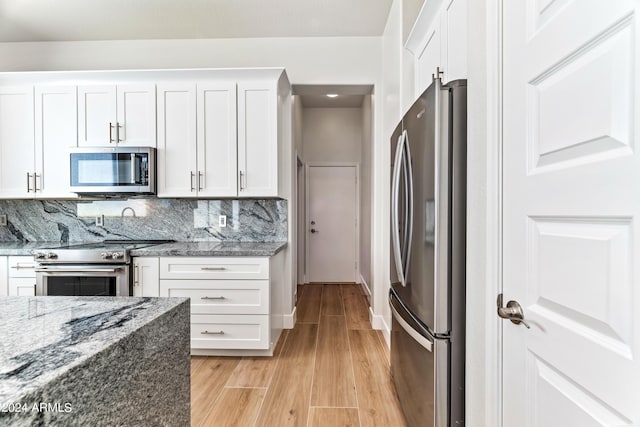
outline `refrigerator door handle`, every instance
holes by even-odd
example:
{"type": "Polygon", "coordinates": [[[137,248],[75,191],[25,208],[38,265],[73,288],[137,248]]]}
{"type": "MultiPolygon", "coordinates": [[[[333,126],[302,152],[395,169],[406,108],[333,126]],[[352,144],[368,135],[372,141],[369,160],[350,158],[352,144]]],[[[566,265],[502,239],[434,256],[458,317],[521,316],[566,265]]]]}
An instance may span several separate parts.
{"type": "Polygon", "coordinates": [[[401,135],[398,141],[396,149],[394,166],[391,192],[392,191],[391,224],[393,229],[391,234],[392,238],[392,243],[394,258],[398,280],[403,287],[406,286],[402,262],[401,260],[400,237],[398,218],[398,209],[400,170],[403,152],[403,136],[401,135]]]}
{"type": "Polygon", "coordinates": [[[433,343],[426,338],[420,334],[407,323],[398,312],[392,304],[390,304],[393,316],[401,327],[418,343],[428,351],[433,353],[433,343]]]}
{"type": "Polygon", "coordinates": [[[406,240],[405,244],[407,248],[406,253],[406,258],[404,262],[405,268],[405,278],[409,271],[409,266],[411,258],[411,253],[413,234],[413,221],[414,217],[413,206],[414,202],[413,197],[413,182],[412,159],[408,135],[405,130],[403,133],[405,134],[404,142],[406,149],[408,184],[407,192],[408,204],[408,228],[408,237],[406,240]]]}

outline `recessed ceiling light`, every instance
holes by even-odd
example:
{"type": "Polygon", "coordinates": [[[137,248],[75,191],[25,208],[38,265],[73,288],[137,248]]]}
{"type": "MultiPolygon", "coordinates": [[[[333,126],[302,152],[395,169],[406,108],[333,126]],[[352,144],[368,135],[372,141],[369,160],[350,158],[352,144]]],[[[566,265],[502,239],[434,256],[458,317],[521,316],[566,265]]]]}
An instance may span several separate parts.
{"type": "Polygon", "coordinates": [[[338,94],[327,94],[326,96],[330,98],[333,98],[338,97],[338,94]]]}

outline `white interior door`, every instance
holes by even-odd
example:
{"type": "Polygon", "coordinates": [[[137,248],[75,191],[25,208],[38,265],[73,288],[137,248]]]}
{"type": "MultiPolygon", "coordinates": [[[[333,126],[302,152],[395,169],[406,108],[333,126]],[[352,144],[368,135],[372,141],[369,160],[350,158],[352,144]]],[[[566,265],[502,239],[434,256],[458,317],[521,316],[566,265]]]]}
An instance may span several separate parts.
{"type": "Polygon", "coordinates": [[[504,57],[503,299],[518,301],[531,328],[503,321],[503,426],[624,426],[640,424],[640,292],[637,284],[640,271],[640,155],[638,149],[639,114],[637,1],[571,0],[504,1],[504,57]]]}
{"type": "Polygon", "coordinates": [[[357,269],[356,261],[357,241],[357,172],[356,166],[308,166],[307,173],[308,190],[307,195],[308,204],[307,227],[307,243],[308,247],[307,268],[309,282],[355,282],[357,269]]]}

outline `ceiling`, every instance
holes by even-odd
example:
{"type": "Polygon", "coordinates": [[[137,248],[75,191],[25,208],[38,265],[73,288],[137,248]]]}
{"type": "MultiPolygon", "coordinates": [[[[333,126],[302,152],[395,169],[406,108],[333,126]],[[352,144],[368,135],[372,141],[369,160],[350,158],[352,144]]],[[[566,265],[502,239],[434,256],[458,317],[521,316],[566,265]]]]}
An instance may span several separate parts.
{"type": "Polygon", "coordinates": [[[0,0],[0,42],[162,39],[285,37],[379,36],[383,33],[392,0],[0,0]]]}

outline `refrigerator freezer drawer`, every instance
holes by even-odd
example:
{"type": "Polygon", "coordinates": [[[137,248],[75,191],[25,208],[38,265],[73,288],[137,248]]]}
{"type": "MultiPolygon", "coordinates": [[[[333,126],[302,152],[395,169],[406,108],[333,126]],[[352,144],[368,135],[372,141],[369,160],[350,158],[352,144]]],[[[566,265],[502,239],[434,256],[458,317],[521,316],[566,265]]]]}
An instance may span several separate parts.
{"type": "Polygon", "coordinates": [[[392,294],[390,299],[393,316],[392,320],[391,341],[391,373],[397,394],[408,426],[433,427],[449,427],[449,393],[448,386],[450,342],[445,339],[436,339],[412,320],[410,313],[406,312],[392,294]]]}

